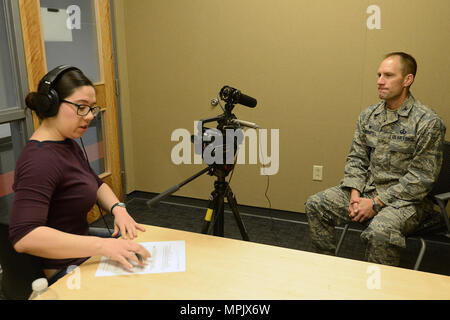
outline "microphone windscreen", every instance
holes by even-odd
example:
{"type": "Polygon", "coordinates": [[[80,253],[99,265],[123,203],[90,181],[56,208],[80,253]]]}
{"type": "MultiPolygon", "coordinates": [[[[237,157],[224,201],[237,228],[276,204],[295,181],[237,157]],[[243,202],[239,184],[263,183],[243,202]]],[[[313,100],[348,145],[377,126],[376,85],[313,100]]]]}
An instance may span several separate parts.
{"type": "Polygon", "coordinates": [[[241,93],[240,96],[238,103],[248,107],[253,108],[257,105],[257,100],[247,95],[241,93]]]}

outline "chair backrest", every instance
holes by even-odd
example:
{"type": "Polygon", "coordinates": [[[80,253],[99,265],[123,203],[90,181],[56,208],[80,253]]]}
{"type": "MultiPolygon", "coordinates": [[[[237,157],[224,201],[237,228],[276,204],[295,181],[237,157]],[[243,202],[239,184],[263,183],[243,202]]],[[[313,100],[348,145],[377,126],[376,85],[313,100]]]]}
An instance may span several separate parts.
{"type": "Polygon", "coordinates": [[[439,176],[431,193],[431,195],[441,194],[443,193],[450,192],[450,141],[445,141],[444,143],[443,158],[443,162],[441,170],[439,176]]]}
{"type": "Polygon", "coordinates": [[[39,258],[26,254],[17,253],[12,246],[9,237],[8,225],[0,224],[0,263],[2,267],[2,279],[1,288],[5,297],[8,299],[23,300],[28,299],[31,293],[31,284],[35,279],[45,277],[39,258]]]}

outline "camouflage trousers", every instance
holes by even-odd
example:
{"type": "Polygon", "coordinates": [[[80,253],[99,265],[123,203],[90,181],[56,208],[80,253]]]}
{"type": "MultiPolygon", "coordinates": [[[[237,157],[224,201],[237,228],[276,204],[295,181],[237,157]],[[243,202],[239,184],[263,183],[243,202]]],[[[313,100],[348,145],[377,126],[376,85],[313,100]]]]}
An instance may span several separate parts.
{"type": "MultiPolygon", "coordinates": [[[[361,234],[361,238],[367,245],[365,254],[367,261],[387,265],[398,266],[400,261],[400,248],[406,247],[405,236],[417,229],[423,217],[423,211],[418,206],[412,205],[399,208],[395,208],[388,206],[384,207],[381,211],[370,220],[363,222],[365,229],[361,234]]],[[[306,203],[306,211],[308,219],[313,248],[318,253],[334,255],[336,247],[336,237],[335,226],[342,225],[351,222],[348,211],[350,198],[350,189],[337,186],[320,192],[309,197],[306,203]]],[[[362,194],[361,197],[373,199],[376,195],[375,191],[366,194],[362,194]]]]}

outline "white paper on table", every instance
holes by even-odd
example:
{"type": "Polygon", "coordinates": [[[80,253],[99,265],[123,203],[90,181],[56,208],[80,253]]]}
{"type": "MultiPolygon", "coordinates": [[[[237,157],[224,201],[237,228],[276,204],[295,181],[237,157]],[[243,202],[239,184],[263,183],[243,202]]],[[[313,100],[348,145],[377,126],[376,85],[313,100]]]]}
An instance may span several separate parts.
{"type": "Polygon", "coordinates": [[[149,251],[151,255],[151,259],[147,261],[145,266],[141,266],[132,261],[130,261],[134,268],[128,269],[118,262],[107,258],[108,257],[102,257],[95,275],[96,277],[138,274],[163,273],[170,272],[185,272],[185,240],[180,241],[152,242],[145,242],[139,243],[149,251]]]}

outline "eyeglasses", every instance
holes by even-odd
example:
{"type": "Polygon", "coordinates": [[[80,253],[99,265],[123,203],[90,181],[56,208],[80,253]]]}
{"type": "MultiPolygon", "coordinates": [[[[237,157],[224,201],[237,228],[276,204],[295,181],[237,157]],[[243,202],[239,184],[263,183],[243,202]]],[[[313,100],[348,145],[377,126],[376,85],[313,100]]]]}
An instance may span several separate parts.
{"type": "Polygon", "coordinates": [[[92,113],[95,118],[99,113],[100,111],[100,107],[99,106],[95,106],[91,107],[89,105],[83,104],[79,104],[65,100],[60,100],[63,102],[73,105],[77,107],[77,115],[81,116],[85,116],[88,115],[89,112],[93,112],[92,113]]]}

